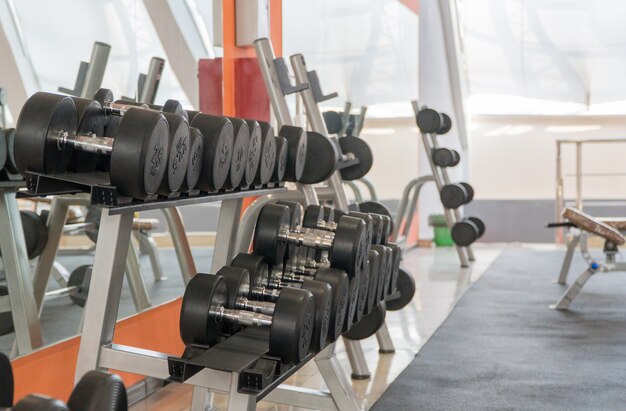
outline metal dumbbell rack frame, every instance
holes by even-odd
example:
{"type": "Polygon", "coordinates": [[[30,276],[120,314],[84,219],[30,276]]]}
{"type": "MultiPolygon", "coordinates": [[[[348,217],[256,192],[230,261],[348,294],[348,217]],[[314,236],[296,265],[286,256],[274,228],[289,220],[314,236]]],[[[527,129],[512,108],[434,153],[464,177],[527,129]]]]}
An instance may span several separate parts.
{"type": "MultiPolygon", "coordinates": [[[[420,132],[425,151],[432,173],[432,175],[422,176],[409,182],[404,191],[398,209],[394,231],[392,234],[392,240],[401,245],[407,236],[413,221],[419,195],[421,188],[427,183],[432,181],[436,184],[438,192],[442,189],[443,185],[450,184],[450,180],[446,168],[435,165],[431,153],[438,148],[437,137],[436,133],[424,133],[420,132]]],[[[470,246],[463,246],[455,245],[461,264],[463,268],[469,267],[469,262],[475,261],[473,251],[470,246]]],[[[459,209],[450,209],[443,207],[447,225],[451,231],[455,223],[461,221],[462,217],[459,209]]],[[[419,112],[419,107],[416,100],[412,104],[415,115],[419,112]]]]}
{"type": "MultiPolygon", "coordinates": [[[[133,214],[136,212],[217,201],[221,201],[216,241],[211,271],[214,272],[231,261],[234,254],[236,234],[238,230],[243,197],[281,192],[286,189],[280,187],[270,188],[258,188],[241,191],[117,206],[105,206],[101,216],[99,234],[109,241],[97,242],[92,274],[91,289],[85,308],[83,330],[75,375],[75,382],[91,369],[113,369],[140,374],[164,380],[169,379],[172,364],[186,364],[194,375],[183,382],[195,385],[192,406],[192,410],[205,410],[209,390],[226,393],[229,397],[228,410],[253,410],[260,399],[298,406],[309,406],[325,410],[336,409],[358,409],[358,405],[348,406],[341,393],[346,390],[338,376],[343,376],[335,361],[315,358],[319,367],[327,369],[323,373],[327,385],[332,388],[333,394],[319,393],[287,386],[277,387],[306,362],[294,367],[281,369],[281,373],[267,386],[261,390],[251,389],[240,376],[249,371],[258,361],[266,359],[264,345],[267,341],[267,330],[251,329],[242,331],[222,343],[205,350],[203,355],[186,362],[181,358],[167,354],[134,347],[112,344],[124,275],[124,268],[131,237],[133,214]],[[234,358],[229,347],[236,343],[245,348],[238,359],[234,358]]],[[[70,181],[63,187],[60,181],[68,175],[50,177],[34,175],[41,184],[31,184],[30,187],[46,187],[45,180],[56,180],[56,191],[73,192],[77,190],[75,181],[70,181]]],[[[41,195],[54,194],[34,189],[33,194],[41,195]]],[[[92,192],[92,200],[99,197],[92,192]]],[[[95,192],[98,187],[90,186],[95,192]]]]}
{"type": "Polygon", "coordinates": [[[30,272],[30,267],[16,195],[17,191],[24,185],[24,181],[2,181],[0,185],[0,227],[3,227],[3,232],[0,236],[0,248],[6,277],[8,292],[7,296],[0,297],[0,312],[11,312],[16,336],[16,342],[13,350],[16,355],[23,355],[31,352],[35,349],[41,347],[43,343],[37,307],[34,296],[30,272]]]}

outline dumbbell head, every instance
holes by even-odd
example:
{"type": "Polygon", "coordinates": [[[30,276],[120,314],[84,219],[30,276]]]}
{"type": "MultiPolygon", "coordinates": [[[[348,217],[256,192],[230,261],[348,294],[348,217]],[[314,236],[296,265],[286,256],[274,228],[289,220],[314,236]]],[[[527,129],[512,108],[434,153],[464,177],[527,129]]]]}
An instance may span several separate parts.
{"type": "Polygon", "coordinates": [[[480,233],[479,228],[472,220],[468,219],[463,219],[463,220],[456,222],[453,226],[451,230],[451,236],[455,244],[462,246],[467,246],[471,244],[478,239],[480,233]]]}
{"type": "Polygon", "coordinates": [[[385,302],[388,311],[397,311],[403,308],[411,302],[416,290],[415,281],[411,275],[404,270],[400,269],[398,273],[397,288],[398,294],[399,292],[399,297],[391,300],[387,299],[385,302]]]}
{"type": "Polygon", "coordinates": [[[289,201],[278,201],[276,204],[288,207],[290,216],[290,225],[291,229],[295,229],[302,225],[303,217],[303,207],[300,203],[289,201]]]}
{"type": "Polygon", "coordinates": [[[16,165],[14,152],[15,132],[15,128],[12,128],[3,130],[4,137],[6,141],[7,158],[5,164],[5,168],[8,173],[12,175],[19,175],[19,170],[16,165]]]}
{"type": "Polygon", "coordinates": [[[213,116],[201,113],[197,113],[191,121],[191,127],[197,128],[201,132],[204,137],[204,147],[202,171],[197,186],[200,190],[210,192],[222,189],[224,186],[230,171],[232,162],[234,140],[235,136],[232,123],[228,118],[219,116],[213,116]]]}
{"type": "Polygon", "coordinates": [[[469,194],[466,188],[463,184],[446,184],[441,188],[440,193],[440,198],[441,202],[445,208],[451,209],[455,209],[459,207],[468,202],[469,194]]]}
{"type": "Polygon", "coordinates": [[[339,143],[343,154],[353,156],[358,162],[357,164],[339,169],[343,180],[350,181],[359,179],[365,176],[370,170],[373,164],[373,154],[370,147],[362,138],[350,136],[346,136],[339,139],[339,143]]]}
{"type": "Polygon", "coordinates": [[[352,277],[358,276],[363,266],[370,245],[367,241],[367,229],[364,221],[357,218],[346,216],[342,216],[338,221],[334,236],[330,253],[330,259],[332,266],[344,270],[352,277]]]}
{"type": "Polygon", "coordinates": [[[320,133],[312,132],[306,132],[307,137],[306,154],[306,158],[302,174],[300,181],[305,184],[313,184],[320,183],[330,178],[332,174],[336,171],[338,165],[339,153],[334,143],[328,138],[320,133]]]}
{"type": "Polygon", "coordinates": [[[392,261],[390,261],[392,254],[389,248],[385,246],[381,245],[374,245],[370,248],[375,251],[379,254],[379,262],[377,267],[373,266],[370,271],[372,271],[378,267],[378,275],[377,277],[378,281],[377,290],[377,301],[381,301],[385,298],[389,284],[388,279],[390,275],[390,270],[392,266],[392,261]]]}
{"type": "Polygon", "coordinates": [[[261,144],[259,164],[257,172],[254,178],[254,184],[267,184],[272,178],[276,164],[277,153],[276,152],[276,140],[273,127],[269,123],[260,121],[258,122],[260,130],[261,144]]]}
{"type": "Polygon", "coordinates": [[[320,352],[327,344],[330,324],[332,304],[332,291],[331,287],[328,283],[305,278],[301,286],[303,290],[307,290],[313,295],[315,303],[315,316],[310,348],[312,352],[320,352]]]}
{"type": "Polygon", "coordinates": [[[477,226],[478,230],[478,238],[482,237],[486,229],[486,227],[484,223],[480,218],[472,216],[471,216],[467,218],[474,223],[477,226]]]}
{"type": "Polygon", "coordinates": [[[416,117],[416,121],[419,128],[422,133],[435,133],[439,131],[445,121],[442,116],[438,111],[428,108],[422,108],[418,113],[416,117]]]}
{"type": "Polygon", "coordinates": [[[73,303],[81,307],[85,306],[88,294],[92,271],[92,265],[88,264],[89,265],[83,265],[78,267],[71,272],[67,282],[67,287],[76,287],[76,291],[69,294],[69,296],[73,303]]]}
{"type": "Polygon", "coordinates": [[[328,283],[332,289],[331,314],[329,320],[329,326],[328,337],[331,342],[336,341],[341,335],[349,303],[349,277],[343,270],[322,267],[317,270],[314,280],[328,283]]]}
{"type": "Polygon", "coordinates": [[[239,253],[232,261],[230,265],[234,267],[244,268],[249,273],[251,287],[254,288],[260,286],[267,286],[269,281],[269,267],[262,256],[245,253],[239,253]]]}
{"type": "Polygon", "coordinates": [[[326,126],[326,128],[329,134],[336,134],[340,132],[342,128],[342,117],[341,113],[334,111],[327,111],[322,113],[323,118],[326,126]]]}
{"type": "Polygon", "coordinates": [[[370,274],[369,279],[368,292],[367,303],[365,311],[365,316],[375,307],[378,302],[378,287],[379,277],[381,270],[381,260],[379,252],[374,249],[370,249],[368,256],[368,262],[370,274]]]}
{"type": "Polygon", "coordinates": [[[368,302],[368,297],[370,278],[370,266],[368,261],[366,261],[362,271],[361,270],[360,278],[358,300],[357,306],[353,320],[355,323],[361,320],[361,318],[365,315],[367,302],[368,302]]]}
{"type": "Polygon", "coordinates": [[[258,122],[254,120],[245,120],[248,126],[249,132],[250,134],[248,150],[248,159],[246,166],[244,177],[245,185],[252,185],[258,173],[261,158],[262,144],[262,131],[258,122]]]}
{"type": "Polygon", "coordinates": [[[269,264],[276,265],[282,263],[286,252],[287,243],[281,239],[281,233],[288,231],[291,224],[289,208],[285,206],[269,204],[263,207],[258,216],[254,234],[253,245],[253,251],[257,254],[267,258],[269,264]]]}
{"type": "Polygon", "coordinates": [[[348,332],[344,333],[344,337],[353,340],[360,340],[365,339],[375,334],[381,326],[385,323],[386,311],[386,306],[384,301],[381,301],[374,307],[370,313],[362,318],[362,320],[352,326],[348,332]]]}
{"type": "Polygon", "coordinates": [[[441,135],[449,132],[452,126],[452,122],[450,117],[445,113],[441,113],[441,116],[442,122],[438,130],[437,129],[437,134],[441,135]]]}
{"type": "Polygon", "coordinates": [[[250,139],[250,131],[246,122],[240,118],[228,117],[233,125],[234,138],[233,147],[233,153],[231,159],[231,165],[228,176],[226,180],[225,187],[230,188],[235,188],[241,186],[244,179],[245,172],[248,164],[249,158],[248,154],[250,139]]]}
{"type": "Polygon", "coordinates": [[[284,182],[287,170],[289,154],[287,139],[278,135],[275,139],[276,145],[276,162],[274,171],[272,181],[277,182],[284,182]]]}
{"type": "Polygon", "coordinates": [[[452,167],[457,165],[460,161],[460,157],[458,153],[454,150],[446,148],[437,148],[432,151],[432,155],[433,161],[437,166],[442,167],[452,167]]]}
{"type": "Polygon", "coordinates": [[[359,300],[360,278],[362,273],[362,269],[358,276],[350,278],[348,293],[349,297],[347,310],[346,315],[343,326],[343,332],[346,332],[353,325],[357,310],[358,306],[359,300]]]}
{"type": "Polygon", "coordinates": [[[188,167],[190,155],[190,127],[185,117],[179,114],[163,113],[169,125],[169,155],[167,159],[167,172],[165,173],[157,193],[166,196],[170,195],[175,192],[179,191],[184,182],[188,167]]]}
{"type": "Polygon", "coordinates": [[[462,183],[458,183],[464,187],[467,193],[465,204],[469,203],[473,200],[474,196],[474,190],[472,186],[468,183],[464,182],[460,182],[462,183]]]}
{"type": "Polygon", "coordinates": [[[181,192],[188,192],[194,189],[198,182],[202,172],[203,164],[204,142],[204,138],[201,132],[196,127],[190,127],[189,142],[190,140],[189,149],[189,159],[186,173],[180,189],[181,192]]]}
{"type": "Polygon", "coordinates": [[[100,371],[93,370],[86,373],[80,380],[70,395],[68,402],[68,406],[70,410],[99,410],[122,411],[128,410],[127,392],[123,382],[119,376],[100,371]]]}
{"type": "Polygon", "coordinates": [[[284,137],[287,141],[287,161],[284,179],[291,182],[299,182],[302,177],[306,162],[307,154],[307,135],[303,128],[291,126],[282,126],[279,132],[279,136],[284,137]]]}
{"type": "Polygon", "coordinates": [[[14,411],[31,411],[35,410],[40,411],[70,411],[66,404],[59,400],[46,396],[38,394],[31,394],[22,398],[11,410],[14,411]]]}
{"type": "Polygon", "coordinates": [[[399,274],[400,266],[402,258],[402,249],[397,245],[392,243],[388,243],[387,246],[391,249],[392,253],[392,272],[390,284],[388,291],[388,294],[392,294],[396,291],[398,275],[399,274]]]}

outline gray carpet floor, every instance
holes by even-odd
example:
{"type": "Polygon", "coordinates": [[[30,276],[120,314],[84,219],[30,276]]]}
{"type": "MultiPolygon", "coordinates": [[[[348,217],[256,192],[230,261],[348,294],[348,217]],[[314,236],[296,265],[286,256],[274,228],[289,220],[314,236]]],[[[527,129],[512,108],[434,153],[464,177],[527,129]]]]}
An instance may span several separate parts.
{"type": "MultiPolygon", "coordinates": [[[[83,310],[82,308],[72,303],[68,296],[46,302],[42,311],[41,323],[43,339],[46,345],[68,338],[77,334],[83,310]]],[[[159,282],[155,282],[148,256],[142,256],[140,260],[144,279],[152,305],[157,305],[183,295],[184,291],[184,286],[177,258],[173,249],[162,249],[159,253],[162,267],[166,280],[159,282]]],[[[213,248],[205,247],[203,248],[194,248],[192,252],[197,269],[203,272],[210,269],[213,248]]],[[[136,313],[135,307],[128,287],[125,280],[118,315],[118,320],[136,313]]],[[[83,255],[81,256],[59,256],[59,261],[70,271],[83,264],[92,264],[94,255],[83,255]]],[[[0,352],[10,354],[14,339],[14,333],[0,337],[0,352]]],[[[51,278],[48,289],[50,290],[58,288],[58,284],[51,278]]]]}
{"type": "MultiPolygon", "coordinates": [[[[565,288],[552,283],[559,271],[564,252],[514,249],[506,250],[467,292],[447,319],[412,362],[374,405],[373,410],[626,410],[626,279],[622,273],[598,274],[589,281],[568,312],[549,310],[548,305],[556,301],[565,288]]],[[[568,279],[573,280],[585,266],[578,255],[568,279]]]]}

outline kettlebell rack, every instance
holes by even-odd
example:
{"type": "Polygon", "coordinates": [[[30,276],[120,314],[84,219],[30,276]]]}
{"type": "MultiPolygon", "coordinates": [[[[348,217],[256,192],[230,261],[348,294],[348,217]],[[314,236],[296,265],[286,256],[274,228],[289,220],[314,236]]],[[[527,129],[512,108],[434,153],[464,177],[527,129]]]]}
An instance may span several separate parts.
{"type": "MultiPolygon", "coordinates": [[[[396,223],[392,236],[392,240],[399,244],[404,243],[414,219],[419,194],[422,187],[429,182],[434,182],[440,192],[442,187],[451,183],[446,168],[437,166],[434,162],[431,153],[435,150],[439,148],[436,137],[437,134],[420,132],[422,141],[432,174],[431,175],[421,176],[409,182],[403,193],[399,206],[396,219],[396,223]]],[[[471,246],[463,246],[456,244],[455,245],[462,268],[469,267],[469,262],[476,261],[471,246]]],[[[454,224],[462,220],[462,217],[459,209],[450,209],[443,206],[447,227],[452,230],[454,224]]],[[[411,103],[416,117],[420,109],[416,100],[411,103]]]]}

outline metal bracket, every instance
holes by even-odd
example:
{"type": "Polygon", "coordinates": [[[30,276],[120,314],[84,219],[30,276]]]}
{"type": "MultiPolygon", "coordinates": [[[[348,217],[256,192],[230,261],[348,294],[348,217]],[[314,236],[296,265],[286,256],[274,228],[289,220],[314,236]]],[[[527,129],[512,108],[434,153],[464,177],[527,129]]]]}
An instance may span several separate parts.
{"type": "Polygon", "coordinates": [[[323,94],[320,83],[319,78],[316,71],[312,70],[313,71],[307,71],[307,75],[309,86],[313,94],[315,101],[318,103],[332,99],[338,97],[338,93],[336,92],[326,95],[323,94]]]}
{"type": "Polygon", "coordinates": [[[292,85],[289,77],[289,72],[286,64],[283,58],[275,58],[273,61],[276,74],[277,78],[278,78],[281,90],[284,96],[307,89],[311,86],[307,83],[301,83],[292,85]]]}

